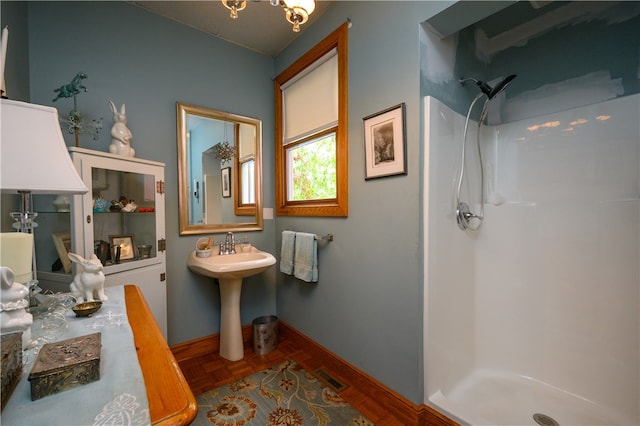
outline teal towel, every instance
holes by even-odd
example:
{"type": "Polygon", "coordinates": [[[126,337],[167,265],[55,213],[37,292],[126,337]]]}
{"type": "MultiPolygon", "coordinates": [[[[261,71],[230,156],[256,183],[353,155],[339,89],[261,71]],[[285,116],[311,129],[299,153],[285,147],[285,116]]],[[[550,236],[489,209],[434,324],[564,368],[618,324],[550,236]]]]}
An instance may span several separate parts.
{"type": "Polygon", "coordinates": [[[294,265],[294,253],[295,241],[296,233],[292,231],[283,231],[282,234],[281,259],[280,260],[280,272],[290,275],[293,273],[294,265]]]}
{"type": "Polygon", "coordinates": [[[317,282],[318,280],[317,243],[315,238],[315,234],[302,233],[298,232],[295,239],[294,270],[294,275],[295,277],[307,282],[317,282]]]}

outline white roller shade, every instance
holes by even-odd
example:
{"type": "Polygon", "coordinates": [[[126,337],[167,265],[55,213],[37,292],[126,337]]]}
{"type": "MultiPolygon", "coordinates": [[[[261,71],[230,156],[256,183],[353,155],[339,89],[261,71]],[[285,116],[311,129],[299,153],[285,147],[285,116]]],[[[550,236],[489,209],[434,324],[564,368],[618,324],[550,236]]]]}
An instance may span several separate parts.
{"type": "Polygon", "coordinates": [[[256,126],[241,123],[239,126],[239,140],[238,145],[240,158],[242,159],[248,156],[255,154],[256,136],[256,126]]]}
{"type": "Polygon", "coordinates": [[[283,104],[284,145],[300,139],[306,136],[337,125],[338,119],[338,60],[337,51],[334,50],[309,67],[309,71],[294,81],[288,83],[282,88],[283,104]]]}

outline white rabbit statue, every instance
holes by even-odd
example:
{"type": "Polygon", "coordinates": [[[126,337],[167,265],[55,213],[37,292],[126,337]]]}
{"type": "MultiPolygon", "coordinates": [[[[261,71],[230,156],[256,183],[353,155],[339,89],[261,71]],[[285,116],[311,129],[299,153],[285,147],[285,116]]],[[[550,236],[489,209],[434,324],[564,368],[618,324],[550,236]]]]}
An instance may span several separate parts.
{"type": "Polygon", "coordinates": [[[113,101],[109,101],[113,116],[114,123],[111,130],[112,139],[109,148],[109,153],[130,157],[135,157],[135,151],[131,146],[132,133],[126,125],[127,121],[126,115],[125,104],[122,104],[120,111],[118,111],[113,101]]]}
{"type": "Polygon", "coordinates": [[[68,256],[71,261],[77,264],[78,268],[77,272],[70,286],[71,295],[76,298],[79,303],[93,301],[95,296],[100,300],[106,301],[108,298],[104,293],[104,288],[105,277],[102,264],[96,255],[92,253],[89,261],[74,253],[68,253],[68,256]]]}
{"type": "Polygon", "coordinates": [[[31,337],[31,326],[33,322],[33,316],[26,310],[29,306],[28,297],[29,292],[28,288],[24,285],[15,281],[15,276],[13,271],[8,267],[0,266],[0,334],[3,335],[16,332],[22,332],[22,338],[23,348],[28,347],[31,337]]]}

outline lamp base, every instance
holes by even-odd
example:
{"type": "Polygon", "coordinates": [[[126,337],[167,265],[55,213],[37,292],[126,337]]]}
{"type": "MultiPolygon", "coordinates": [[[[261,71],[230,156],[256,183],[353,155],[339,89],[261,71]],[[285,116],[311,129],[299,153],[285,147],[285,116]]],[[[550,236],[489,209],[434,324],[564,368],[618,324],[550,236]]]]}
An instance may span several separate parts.
{"type": "Polygon", "coordinates": [[[21,212],[12,212],[11,215],[15,222],[11,226],[21,232],[32,233],[33,228],[37,227],[37,225],[34,221],[38,214],[31,211],[32,199],[31,191],[19,190],[18,194],[20,197],[21,212]]]}

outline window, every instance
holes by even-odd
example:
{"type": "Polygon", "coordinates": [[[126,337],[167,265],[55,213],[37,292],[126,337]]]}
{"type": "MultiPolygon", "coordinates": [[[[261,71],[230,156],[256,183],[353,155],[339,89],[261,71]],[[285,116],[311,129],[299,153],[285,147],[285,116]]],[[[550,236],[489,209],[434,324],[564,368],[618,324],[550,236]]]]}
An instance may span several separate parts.
{"type": "Polygon", "coordinates": [[[255,126],[250,125],[243,123],[235,123],[234,130],[235,135],[234,139],[237,144],[234,173],[235,178],[234,193],[234,213],[239,216],[256,216],[255,194],[256,174],[255,170],[256,164],[256,141],[257,136],[255,126]]]}
{"type": "Polygon", "coordinates": [[[345,23],[275,78],[276,210],[278,215],[301,216],[327,216],[346,217],[348,213],[348,175],[347,104],[347,26],[345,23]]]}
{"type": "Polygon", "coordinates": [[[255,206],[255,191],[254,174],[255,160],[252,156],[250,159],[243,159],[238,162],[240,163],[241,177],[240,200],[239,205],[242,206],[250,205],[255,206]]]}

